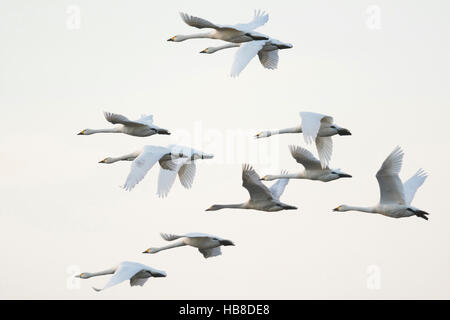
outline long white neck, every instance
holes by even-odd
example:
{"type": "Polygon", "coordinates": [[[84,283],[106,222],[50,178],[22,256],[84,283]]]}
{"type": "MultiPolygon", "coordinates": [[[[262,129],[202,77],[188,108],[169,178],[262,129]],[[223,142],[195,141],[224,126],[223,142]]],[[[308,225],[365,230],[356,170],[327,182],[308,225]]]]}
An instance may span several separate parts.
{"type": "Polygon", "coordinates": [[[180,240],[166,246],[164,246],[156,248],[151,248],[152,252],[154,253],[165,250],[177,247],[184,246],[186,245],[183,240],[180,240]]]}
{"type": "Polygon", "coordinates": [[[134,152],[129,154],[117,157],[110,157],[108,163],[112,163],[120,161],[132,161],[136,159],[139,156],[140,152],[134,152]]]}
{"type": "Polygon", "coordinates": [[[182,41],[190,39],[207,38],[211,38],[211,32],[206,32],[208,33],[199,33],[187,35],[178,35],[177,38],[179,38],[179,41],[182,41]]]}
{"type": "Polygon", "coordinates": [[[119,133],[121,132],[120,127],[114,127],[116,128],[102,129],[91,129],[89,130],[89,134],[104,133],[119,133]]]}
{"type": "Polygon", "coordinates": [[[91,273],[90,273],[85,277],[88,278],[99,276],[111,274],[113,274],[116,270],[118,268],[114,267],[109,269],[97,272],[91,273]]]}
{"type": "Polygon", "coordinates": [[[287,174],[271,175],[267,175],[264,180],[269,181],[275,180],[278,179],[305,179],[304,172],[300,172],[300,173],[287,174]]]}
{"type": "Polygon", "coordinates": [[[346,206],[346,210],[344,211],[357,211],[369,213],[377,213],[376,211],[376,207],[374,206],[367,207],[351,206],[346,206]]]}
{"type": "Polygon", "coordinates": [[[282,134],[291,133],[301,133],[302,131],[300,126],[296,126],[298,127],[287,128],[285,129],[273,130],[263,131],[260,135],[263,137],[268,137],[272,135],[282,134]]]}
{"type": "Polygon", "coordinates": [[[240,204],[223,204],[225,205],[218,204],[214,205],[207,210],[209,211],[213,211],[223,209],[227,209],[225,208],[232,209],[241,209],[246,208],[247,203],[242,203],[240,204]]]}
{"type": "Polygon", "coordinates": [[[212,53],[225,49],[229,48],[240,47],[241,44],[237,43],[229,43],[231,44],[221,45],[223,46],[212,47],[210,48],[211,52],[212,53]]]}

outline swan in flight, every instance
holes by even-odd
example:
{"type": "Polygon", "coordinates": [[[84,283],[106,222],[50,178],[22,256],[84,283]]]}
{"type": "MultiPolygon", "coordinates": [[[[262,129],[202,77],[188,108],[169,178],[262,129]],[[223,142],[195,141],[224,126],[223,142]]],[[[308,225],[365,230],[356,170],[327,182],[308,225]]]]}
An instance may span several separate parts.
{"type": "Polygon", "coordinates": [[[335,124],[333,118],[329,116],[317,113],[309,112],[300,112],[301,120],[302,118],[301,125],[296,127],[271,131],[264,131],[259,133],[254,137],[259,138],[269,137],[272,135],[288,133],[303,133],[304,141],[309,144],[315,141],[316,146],[322,168],[326,168],[331,160],[333,145],[331,136],[335,135],[339,135],[343,136],[347,135],[351,135],[350,131],[335,124]]]}
{"type": "Polygon", "coordinates": [[[202,159],[212,159],[213,155],[204,153],[195,149],[176,145],[171,145],[168,147],[155,146],[149,145],[133,153],[118,157],[107,157],[98,163],[110,164],[119,161],[132,161],[131,169],[123,188],[129,191],[133,189],[145,176],[150,169],[158,162],[161,168],[158,180],[158,195],[162,197],[166,196],[174,182],[177,173],[181,183],[186,189],[191,187],[195,176],[196,170],[195,160],[202,159]]]}
{"type": "Polygon", "coordinates": [[[270,212],[285,210],[292,210],[298,208],[278,201],[290,179],[279,179],[270,189],[262,183],[260,177],[250,165],[244,163],[242,173],[243,187],[246,188],[250,195],[250,200],[244,203],[238,204],[220,205],[216,204],[207,209],[206,211],[214,211],[226,208],[243,209],[251,209],[270,212]]]}
{"type": "Polygon", "coordinates": [[[92,273],[84,272],[79,275],[75,276],[82,279],[87,279],[93,277],[111,274],[113,274],[108,283],[101,289],[93,288],[96,291],[101,291],[125,281],[130,280],[130,286],[143,286],[150,277],[165,277],[167,276],[166,272],[149,267],[140,263],[124,261],[117,266],[103,271],[92,273]]]}
{"type": "Polygon", "coordinates": [[[237,77],[241,72],[256,55],[258,55],[260,61],[264,68],[271,69],[277,69],[279,57],[278,54],[278,50],[292,48],[292,44],[281,42],[275,39],[270,39],[268,40],[263,40],[247,42],[243,44],[229,44],[217,47],[208,47],[199,53],[204,53],[211,54],[224,49],[236,47],[240,47],[235,56],[234,62],[233,62],[230,75],[233,77],[237,77]]]}
{"type": "Polygon", "coordinates": [[[256,40],[266,40],[269,38],[262,34],[252,31],[255,29],[262,26],[267,22],[269,18],[268,14],[259,10],[255,10],[253,20],[248,23],[232,25],[221,25],[212,23],[204,19],[186,14],[187,13],[179,13],[183,21],[190,26],[201,29],[206,28],[215,30],[210,32],[187,35],[176,35],[167,40],[168,41],[180,42],[189,39],[202,38],[206,38],[222,40],[229,42],[238,43],[246,42],[256,40]]]}
{"type": "Polygon", "coordinates": [[[415,216],[428,220],[428,213],[412,206],[411,203],[418,188],[423,184],[427,177],[426,172],[420,169],[409,179],[403,184],[398,176],[401,169],[404,154],[401,148],[397,146],[389,156],[385,160],[376,175],[380,190],[380,200],[377,205],[369,207],[360,207],[344,205],[339,206],[333,210],[338,212],[353,211],[358,211],[379,214],[394,218],[399,218],[415,216]]]}
{"type": "Polygon", "coordinates": [[[264,176],[261,180],[270,181],[277,179],[301,179],[316,180],[324,182],[327,182],[339,179],[340,178],[351,178],[352,176],[346,173],[340,171],[340,169],[331,169],[328,167],[322,168],[320,161],[316,159],[312,153],[306,149],[298,146],[289,146],[292,157],[300,164],[306,169],[301,172],[294,174],[268,175],[264,176]]]}
{"type": "Polygon", "coordinates": [[[151,136],[155,134],[170,135],[170,133],[167,129],[163,129],[153,124],[153,115],[144,115],[140,118],[136,120],[130,120],[126,117],[122,115],[108,112],[104,112],[104,115],[107,121],[113,124],[119,124],[121,125],[114,128],[106,129],[86,129],[81,131],[78,135],[89,135],[99,133],[122,133],[134,136],[143,137],[151,136]]]}
{"type": "Polygon", "coordinates": [[[203,254],[204,258],[214,257],[222,254],[220,246],[234,246],[234,243],[232,241],[224,239],[214,236],[206,234],[200,233],[190,233],[183,235],[177,235],[160,233],[162,238],[167,241],[179,240],[169,245],[157,248],[150,248],[143,252],[153,254],[165,250],[173,248],[188,245],[197,248],[199,252],[203,254]]]}

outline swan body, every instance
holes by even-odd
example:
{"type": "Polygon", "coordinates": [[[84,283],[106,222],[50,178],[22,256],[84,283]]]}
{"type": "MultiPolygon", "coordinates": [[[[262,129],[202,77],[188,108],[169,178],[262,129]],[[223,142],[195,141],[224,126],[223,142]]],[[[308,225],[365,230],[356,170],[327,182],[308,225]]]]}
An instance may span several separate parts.
{"type": "Polygon", "coordinates": [[[118,265],[112,268],[103,271],[92,273],[85,272],[75,277],[83,279],[87,279],[93,277],[111,274],[113,274],[108,283],[101,289],[93,288],[96,291],[101,291],[125,281],[130,280],[130,286],[143,286],[150,277],[165,277],[167,276],[166,272],[141,264],[140,263],[124,261],[118,265]]]}
{"type": "Polygon", "coordinates": [[[168,147],[155,146],[149,145],[133,153],[118,157],[107,157],[98,163],[110,164],[119,161],[132,161],[131,169],[129,174],[123,187],[126,190],[131,191],[145,176],[150,169],[158,162],[161,168],[158,180],[158,195],[161,197],[167,196],[178,174],[181,183],[186,189],[192,186],[196,171],[195,161],[199,159],[210,159],[214,156],[191,148],[177,145],[171,145],[168,147]]]}
{"type": "Polygon", "coordinates": [[[227,208],[236,209],[252,209],[262,211],[272,212],[284,210],[292,210],[297,208],[293,206],[285,204],[279,201],[279,199],[290,179],[279,179],[270,189],[262,183],[260,177],[250,165],[244,164],[242,173],[243,187],[246,188],[250,195],[250,198],[247,202],[239,204],[231,204],[223,205],[217,204],[210,207],[205,211],[214,211],[227,208]]]}
{"type": "Polygon", "coordinates": [[[330,162],[333,148],[332,138],[331,137],[335,135],[352,135],[348,129],[341,127],[336,124],[331,116],[310,112],[301,112],[300,115],[302,120],[300,126],[278,130],[270,131],[263,131],[254,136],[257,138],[262,138],[269,137],[272,135],[290,133],[303,133],[304,141],[309,144],[315,142],[322,168],[326,168],[330,162]]]}
{"type": "Polygon", "coordinates": [[[415,216],[428,220],[428,213],[410,205],[418,188],[423,184],[427,177],[427,174],[421,168],[409,179],[403,184],[398,176],[401,169],[404,153],[400,147],[396,147],[390,155],[385,160],[376,175],[380,190],[380,200],[377,205],[368,207],[361,207],[345,205],[339,206],[333,210],[337,212],[356,211],[379,214],[389,217],[396,218],[415,216]]]}
{"type": "Polygon", "coordinates": [[[313,154],[306,149],[298,146],[291,145],[289,148],[292,156],[299,164],[303,165],[305,169],[299,173],[293,174],[269,175],[264,176],[261,180],[270,181],[277,179],[300,179],[315,180],[325,182],[336,180],[342,178],[351,178],[352,176],[337,169],[331,169],[328,167],[322,168],[320,161],[315,158],[313,154]]]}
{"type": "Polygon", "coordinates": [[[292,44],[282,42],[275,39],[270,38],[267,40],[262,40],[247,42],[243,44],[232,44],[215,47],[209,47],[200,52],[210,54],[224,49],[236,47],[240,47],[235,56],[234,62],[233,62],[230,75],[233,77],[237,77],[253,58],[258,55],[260,61],[264,68],[271,69],[276,69],[278,66],[279,57],[278,56],[278,50],[292,48],[292,44]]]}
{"type": "Polygon", "coordinates": [[[167,241],[179,240],[167,246],[156,248],[150,248],[143,252],[153,254],[165,250],[177,247],[184,246],[191,246],[197,248],[202,255],[206,258],[217,256],[222,254],[221,251],[220,246],[234,246],[234,242],[222,238],[202,233],[190,233],[183,235],[178,235],[160,233],[162,238],[167,241]]]}
{"type": "Polygon", "coordinates": [[[108,112],[104,112],[105,119],[109,122],[113,124],[118,124],[120,125],[114,128],[104,129],[85,129],[81,131],[78,135],[89,135],[99,133],[122,133],[134,136],[145,137],[157,134],[170,135],[170,132],[166,129],[161,128],[153,124],[153,115],[144,115],[140,118],[136,120],[130,120],[126,117],[122,115],[108,112]]]}
{"type": "Polygon", "coordinates": [[[205,38],[216,39],[236,43],[248,42],[248,41],[268,39],[268,37],[262,34],[252,31],[255,29],[263,25],[268,21],[269,17],[267,13],[259,11],[255,11],[253,20],[249,23],[233,25],[221,25],[212,23],[204,19],[186,14],[187,13],[179,13],[183,21],[190,26],[201,29],[205,28],[214,30],[210,32],[187,35],[177,35],[172,37],[167,41],[180,42],[190,39],[201,38],[205,38]]]}

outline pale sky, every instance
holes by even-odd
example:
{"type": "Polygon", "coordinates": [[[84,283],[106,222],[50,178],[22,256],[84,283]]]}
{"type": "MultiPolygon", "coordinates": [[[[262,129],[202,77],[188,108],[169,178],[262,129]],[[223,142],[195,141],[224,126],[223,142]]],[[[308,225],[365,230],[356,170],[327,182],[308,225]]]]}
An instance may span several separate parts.
{"type": "Polygon", "coordinates": [[[0,250],[2,257],[0,277],[0,298],[38,299],[335,299],[450,298],[450,216],[445,201],[450,171],[445,169],[450,153],[448,145],[450,26],[448,1],[223,1],[164,1],[156,6],[151,1],[19,1],[0,1],[0,103],[2,107],[1,162],[0,250]],[[353,136],[335,137],[331,166],[352,174],[354,178],[325,183],[292,179],[281,199],[299,210],[274,213],[244,210],[203,211],[214,203],[238,203],[248,200],[248,193],[241,185],[241,164],[249,161],[261,176],[287,169],[292,173],[302,169],[289,154],[288,144],[306,145],[301,135],[285,135],[258,140],[250,138],[260,130],[292,127],[300,123],[299,111],[313,111],[333,116],[336,123],[351,130],[353,136]],[[198,54],[203,48],[224,44],[217,40],[199,39],[176,43],[165,41],[173,35],[203,32],[185,25],[177,14],[180,10],[224,25],[250,21],[255,8],[269,12],[269,22],[257,31],[295,46],[280,52],[279,70],[265,70],[255,58],[236,80],[228,76],[235,48],[209,55],[198,54]],[[120,188],[129,172],[130,163],[97,164],[104,157],[124,155],[147,145],[165,145],[180,142],[216,155],[216,159],[199,161],[193,189],[186,190],[177,182],[166,200],[155,196],[159,168],[155,167],[131,193],[120,188]],[[430,174],[412,204],[430,213],[430,221],[417,218],[396,219],[356,212],[336,213],[331,210],[339,204],[372,205],[378,201],[379,193],[375,173],[397,144],[406,151],[400,178],[407,179],[422,167],[430,174]],[[150,279],[144,287],[132,287],[126,282],[98,294],[90,288],[103,286],[110,276],[73,281],[73,273],[101,271],[125,260],[136,261],[167,272],[167,278],[150,279]],[[136,118],[143,114],[154,114],[155,124],[173,131],[173,135],[142,138],[116,134],[76,136],[81,129],[110,127],[101,114],[105,110],[136,118]],[[222,256],[206,259],[194,248],[184,247],[149,255],[140,254],[147,247],[165,245],[158,233],[204,232],[232,240],[237,246],[222,248],[222,256]],[[70,18],[79,10],[79,24],[70,18]]]}

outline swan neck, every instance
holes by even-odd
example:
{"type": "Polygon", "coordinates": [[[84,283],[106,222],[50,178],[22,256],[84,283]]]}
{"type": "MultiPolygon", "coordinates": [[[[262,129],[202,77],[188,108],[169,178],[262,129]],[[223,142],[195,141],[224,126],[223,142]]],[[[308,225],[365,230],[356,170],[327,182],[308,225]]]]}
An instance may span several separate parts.
{"type": "Polygon", "coordinates": [[[351,206],[347,206],[347,211],[357,211],[369,213],[377,213],[375,209],[375,207],[367,207],[351,206]]]}
{"type": "Polygon", "coordinates": [[[99,276],[113,274],[116,270],[116,268],[111,268],[109,269],[97,272],[91,273],[88,278],[99,276]]]}
{"type": "Polygon", "coordinates": [[[302,174],[300,173],[295,173],[291,174],[287,174],[271,175],[267,177],[269,178],[265,180],[268,180],[285,179],[300,179],[304,178],[302,174]]]}
{"type": "Polygon", "coordinates": [[[91,134],[102,133],[117,133],[122,132],[118,129],[120,128],[111,128],[107,129],[91,129],[91,134]]]}
{"type": "Polygon", "coordinates": [[[229,48],[240,47],[240,44],[234,43],[230,43],[232,44],[221,45],[223,46],[214,47],[214,51],[212,52],[215,52],[225,49],[229,48]]]}
{"type": "Polygon", "coordinates": [[[191,39],[206,38],[211,38],[211,33],[209,32],[205,33],[199,33],[187,35],[184,35],[182,36],[183,40],[191,39]]]}
{"type": "Polygon", "coordinates": [[[183,246],[185,246],[184,240],[180,240],[166,246],[158,247],[159,248],[154,248],[154,252],[157,252],[173,248],[183,246]]]}
{"type": "Polygon", "coordinates": [[[301,127],[297,127],[299,126],[295,127],[289,128],[277,130],[272,133],[274,134],[278,134],[295,133],[300,133],[302,132],[301,127]]]}
{"type": "Polygon", "coordinates": [[[241,203],[242,204],[230,204],[220,205],[216,205],[217,208],[222,209],[240,209],[245,208],[245,204],[241,203]]]}

